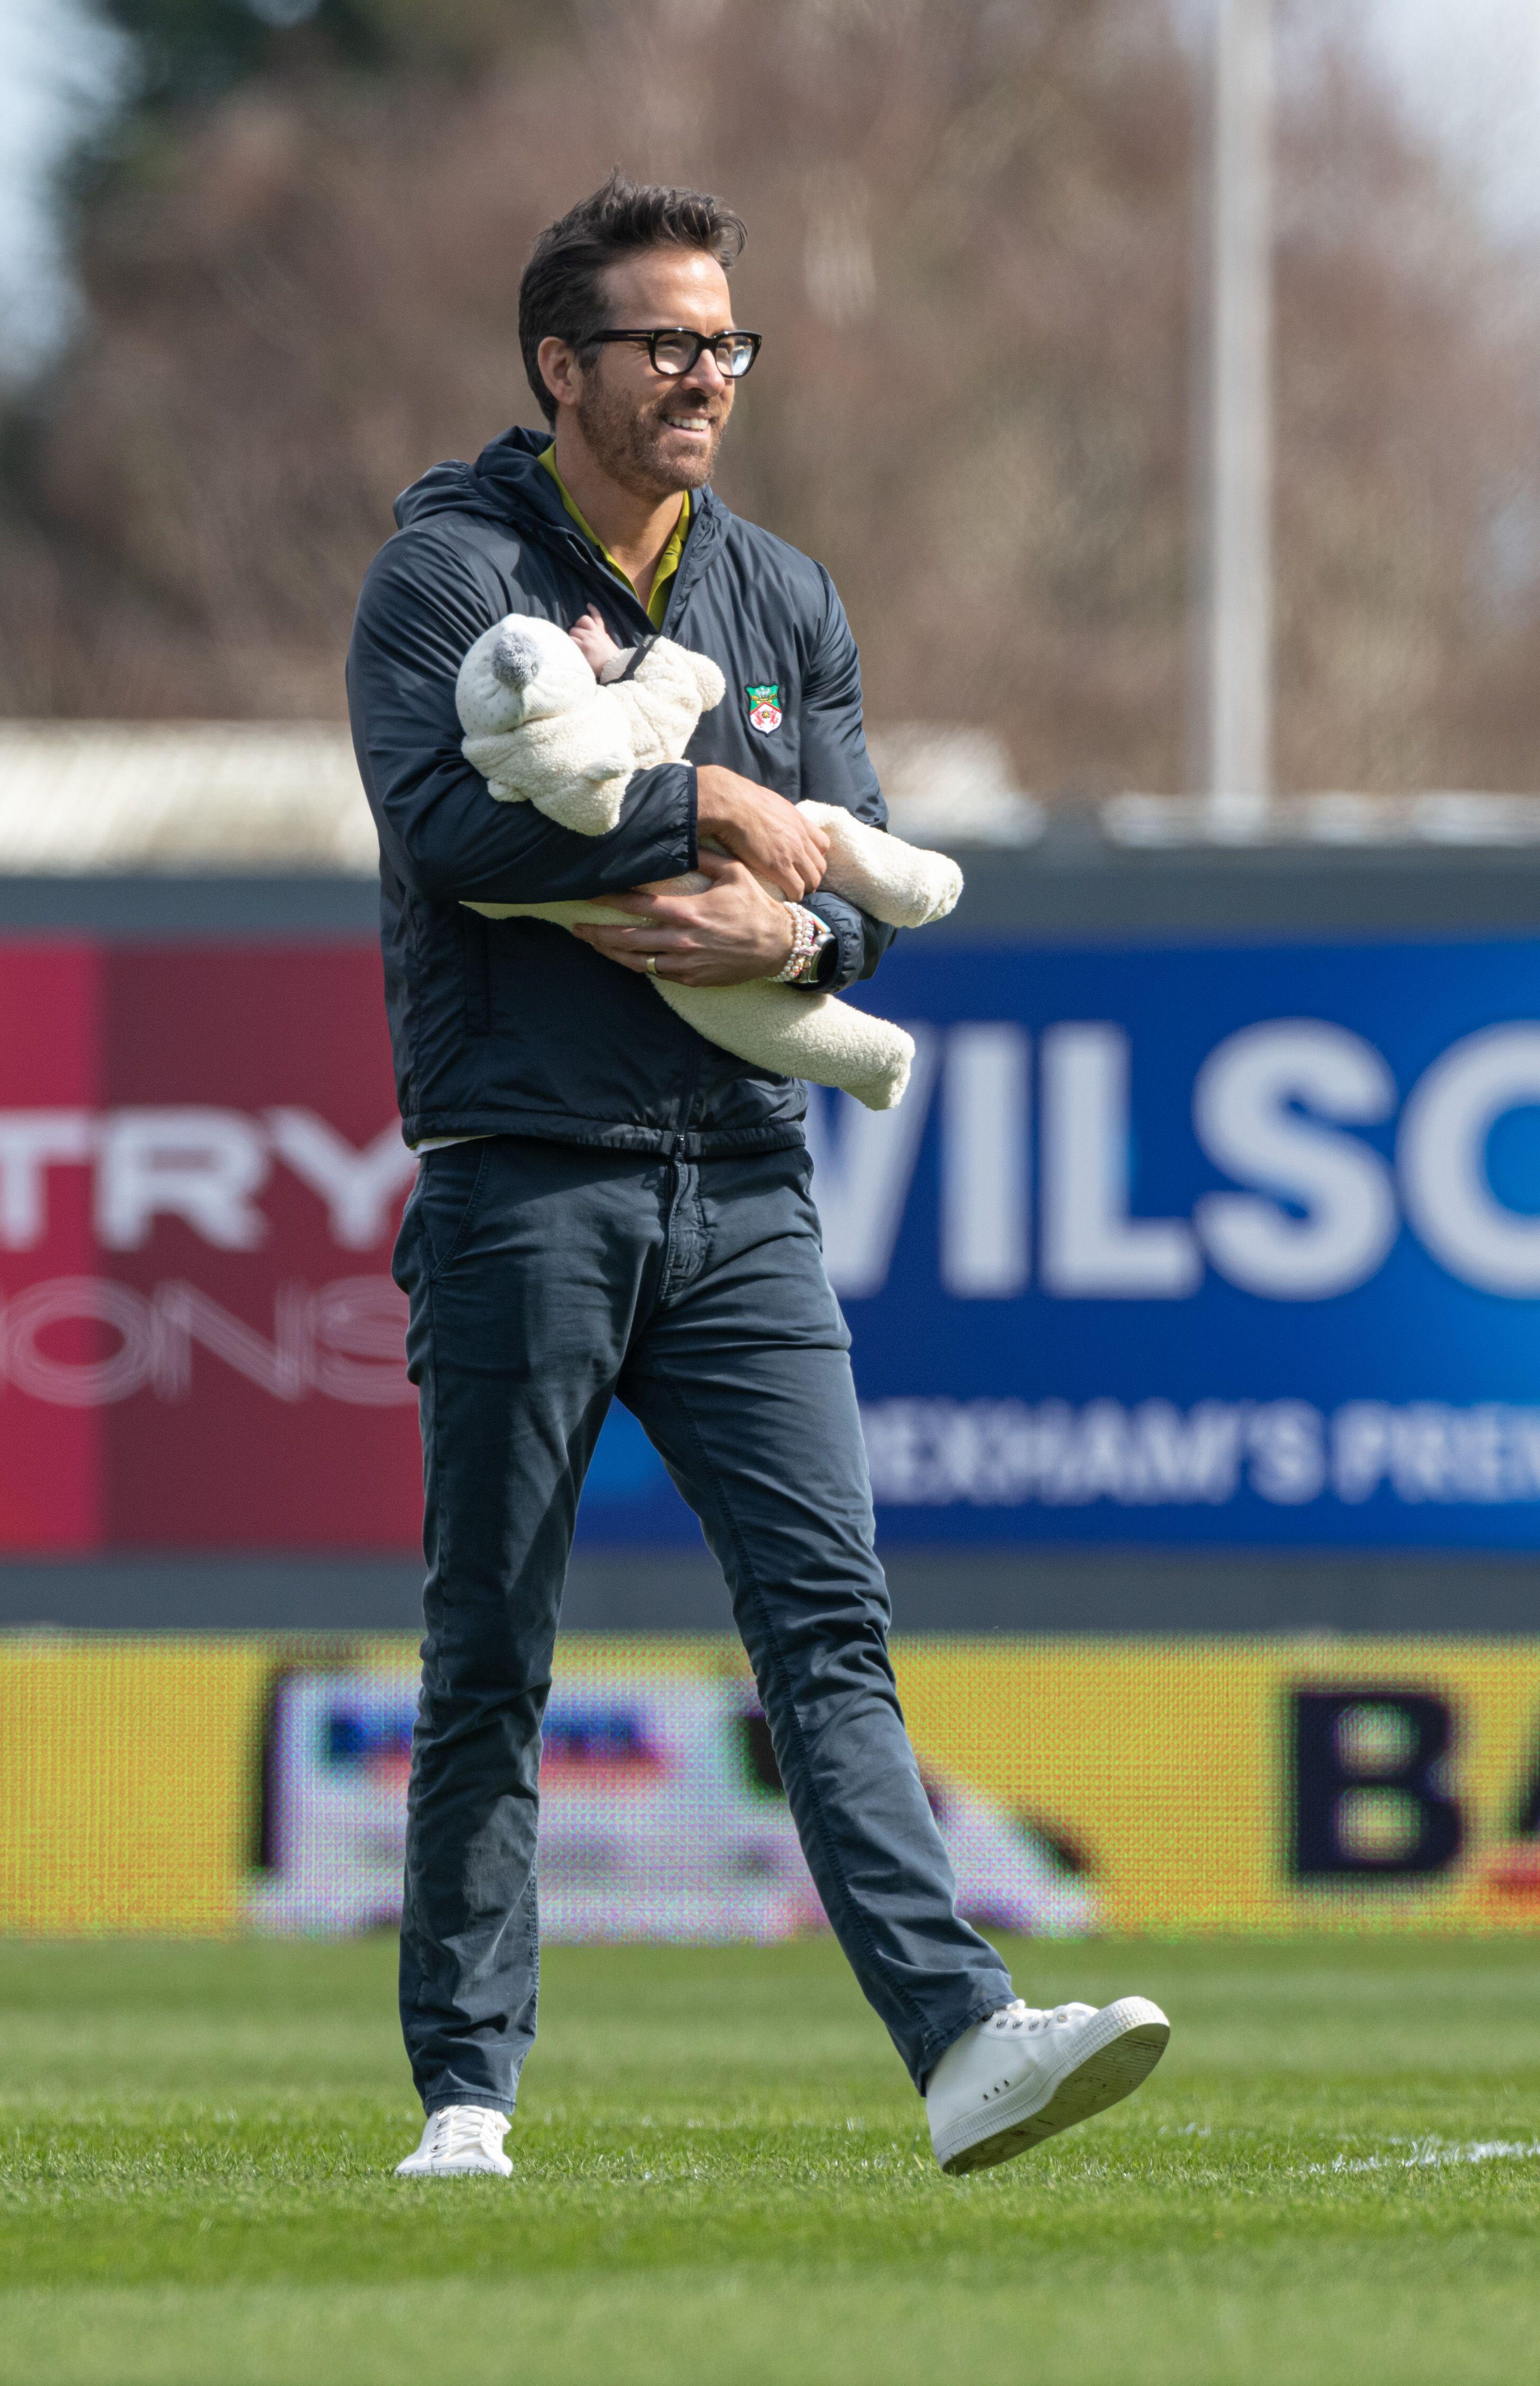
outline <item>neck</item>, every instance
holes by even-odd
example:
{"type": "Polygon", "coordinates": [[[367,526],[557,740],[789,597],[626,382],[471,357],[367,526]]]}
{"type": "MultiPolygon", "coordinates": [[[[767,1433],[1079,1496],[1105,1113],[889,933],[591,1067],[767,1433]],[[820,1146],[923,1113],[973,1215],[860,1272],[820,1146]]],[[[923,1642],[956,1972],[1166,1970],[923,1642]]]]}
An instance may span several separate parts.
{"type": "Polygon", "coordinates": [[[630,580],[645,606],[649,598],[657,563],[678,522],[682,504],[682,494],[674,491],[656,499],[619,484],[595,455],[575,421],[564,409],[555,428],[555,461],[564,484],[593,531],[630,580]]]}

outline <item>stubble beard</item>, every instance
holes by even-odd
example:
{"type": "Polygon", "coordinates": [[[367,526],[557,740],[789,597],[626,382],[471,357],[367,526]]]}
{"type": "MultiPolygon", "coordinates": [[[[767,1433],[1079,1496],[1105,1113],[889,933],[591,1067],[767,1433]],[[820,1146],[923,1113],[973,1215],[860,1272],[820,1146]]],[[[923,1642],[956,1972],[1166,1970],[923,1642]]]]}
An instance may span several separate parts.
{"type": "Polygon", "coordinates": [[[672,401],[665,396],[640,409],[620,396],[605,392],[589,380],[582,388],[576,408],[577,421],[589,450],[611,479],[632,495],[651,501],[701,487],[709,480],[725,425],[725,416],[711,415],[711,434],[707,445],[676,458],[666,458],[659,451],[666,436],[661,419],[672,401]]]}

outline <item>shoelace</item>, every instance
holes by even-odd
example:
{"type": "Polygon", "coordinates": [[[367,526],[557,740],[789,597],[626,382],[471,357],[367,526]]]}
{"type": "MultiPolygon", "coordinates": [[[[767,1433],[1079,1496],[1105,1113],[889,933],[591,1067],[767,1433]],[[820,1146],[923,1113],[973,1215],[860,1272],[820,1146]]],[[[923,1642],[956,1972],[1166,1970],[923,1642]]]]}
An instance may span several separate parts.
{"type": "Polygon", "coordinates": [[[505,2118],[483,2108],[465,2105],[453,2105],[441,2108],[433,2116],[434,2132],[432,2148],[432,2159],[448,2159],[471,2152],[495,2154],[500,2152],[507,2126],[505,2118]]]}
{"type": "Polygon", "coordinates": [[[1018,1999],[990,2016],[989,2027],[998,2031],[1025,2029],[1030,2035],[1055,2024],[1067,2024],[1075,2017],[1067,2006],[1049,2010],[1029,2008],[1022,2000],[1018,1999]]]}

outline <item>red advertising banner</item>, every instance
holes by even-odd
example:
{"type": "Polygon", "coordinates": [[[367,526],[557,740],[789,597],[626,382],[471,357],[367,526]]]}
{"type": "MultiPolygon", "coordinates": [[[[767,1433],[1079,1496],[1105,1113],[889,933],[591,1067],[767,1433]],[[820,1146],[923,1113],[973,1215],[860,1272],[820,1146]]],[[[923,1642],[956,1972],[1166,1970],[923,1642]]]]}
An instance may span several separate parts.
{"type": "Polygon", "coordinates": [[[415,1163],[401,1141],[392,1086],[377,954],[358,944],[128,946],[40,940],[0,947],[0,1551],[66,1554],[119,1549],[217,1551],[293,1549],[410,1553],[419,1545],[420,1476],[414,1402],[403,1366],[404,1300],[389,1277],[389,1253],[415,1163]]]}

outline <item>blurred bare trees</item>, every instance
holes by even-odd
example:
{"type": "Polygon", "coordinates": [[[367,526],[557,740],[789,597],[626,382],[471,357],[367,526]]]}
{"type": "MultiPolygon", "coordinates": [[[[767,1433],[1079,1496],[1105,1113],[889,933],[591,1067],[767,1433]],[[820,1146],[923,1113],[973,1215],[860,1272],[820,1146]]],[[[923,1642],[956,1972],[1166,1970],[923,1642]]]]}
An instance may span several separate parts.
{"type": "MultiPolygon", "coordinates": [[[[983,723],[1008,738],[1022,783],[1043,788],[1179,787],[1185,766],[1195,80],[1161,0],[325,0],[313,24],[277,33],[230,0],[124,0],[113,12],[151,41],[146,98],[81,210],[81,260],[94,331],[63,371],[8,421],[0,458],[0,709],[18,713],[289,717],[335,714],[351,602],[398,488],[442,455],[472,455],[510,420],[535,421],[513,339],[517,280],[533,232],[610,167],[721,189],[750,220],[737,311],[770,336],[734,421],[723,494],[830,564],[862,639],[871,718],[983,723]]],[[[1283,140],[1280,277],[1280,784],[1296,786],[1540,784],[1540,700],[1529,650],[1540,616],[1540,478],[1531,389],[1536,342],[1523,272],[1497,255],[1358,69],[1328,53],[1293,84],[1283,140]]]]}

